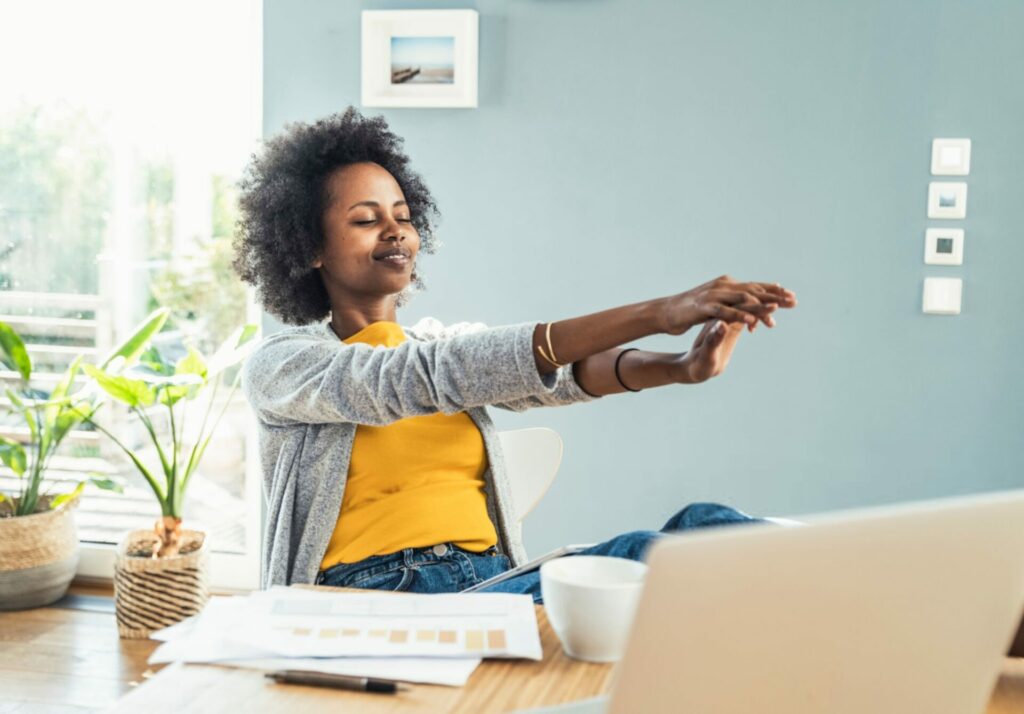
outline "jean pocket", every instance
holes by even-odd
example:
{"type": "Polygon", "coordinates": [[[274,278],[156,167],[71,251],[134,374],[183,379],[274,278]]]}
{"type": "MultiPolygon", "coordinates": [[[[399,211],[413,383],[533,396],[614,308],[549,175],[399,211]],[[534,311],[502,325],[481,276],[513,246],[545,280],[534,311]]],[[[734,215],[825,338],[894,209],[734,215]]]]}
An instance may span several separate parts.
{"type": "Polygon", "coordinates": [[[415,574],[415,569],[406,567],[402,567],[371,575],[355,578],[350,582],[346,583],[342,586],[363,589],[380,590],[397,592],[408,590],[412,584],[415,574]]]}

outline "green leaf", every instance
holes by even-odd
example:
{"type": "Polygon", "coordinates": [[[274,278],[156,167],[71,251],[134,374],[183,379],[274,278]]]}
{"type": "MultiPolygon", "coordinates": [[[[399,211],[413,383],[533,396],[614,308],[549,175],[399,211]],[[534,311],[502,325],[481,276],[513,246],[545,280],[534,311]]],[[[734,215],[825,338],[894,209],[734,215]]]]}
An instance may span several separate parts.
{"type": "Polygon", "coordinates": [[[8,388],[5,391],[8,398],[17,410],[21,412],[28,426],[31,436],[32,442],[37,442],[39,437],[36,416],[33,410],[27,407],[20,397],[12,390],[12,389],[8,388]]]}
{"type": "Polygon", "coordinates": [[[160,404],[172,405],[185,396],[190,396],[206,383],[205,378],[197,374],[173,374],[166,376],[156,372],[146,366],[140,364],[132,367],[125,371],[124,378],[133,379],[146,384],[154,391],[155,398],[160,404]]]}
{"type": "Polygon", "coordinates": [[[190,345],[187,354],[178,361],[175,366],[175,375],[181,375],[185,374],[196,375],[205,378],[207,375],[207,365],[201,353],[190,345]]]}
{"type": "Polygon", "coordinates": [[[27,460],[25,451],[21,444],[5,437],[0,437],[0,460],[20,477],[23,475],[27,467],[27,460]]]}
{"type": "Polygon", "coordinates": [[[124,493],[124,488],[121,482],[109,478],[101,474],[95,473],[89,476],[88,481],[94,485],[101,489],[118,493],[124,493]]]}
{"type": "Polygon", "coordinates": [[[0,321],[0,356],[6,364],[15,368],[26,382],[30,379],[32,368],[31,359],[20,336],[6,323],[0,321]]]}
{"type": "Polygon", "coordinates": [[[159,350],[155,347],[151,346],[139,357],[139,365],[159,374],[167,376],[173,375],[175,371],[174,366],[165,361],[159,350]]]}
{"type": "Polygon", "coordinates": [[[197,393],[195,385],[187,386],[166,385],[158,390],[158,399],[159,403],[165,406],[172,407],[183,398],[188,397],[193,393],[197,393]]]}
{"type": "Polygon", "coordinates": [[[51,435],[51,442],[56,443],[52,436],[58,417],[62,410],[59,401],[67,396],[82,361],[82,356],[78,355],[71,363],[63,376],[50,394],[49,401],[54,403],[49,404],[44,410],[43,431],[51,435]]]}
{"type": "Polygon", "coordinates": [[[156,395],[153,389],[144,381],[117,375],[113,375],[92,365],[86,364],[84,370],[93,377],[102,389],[114,398],[131,407],[139,408],[152,405],[156,399],[156,395]]]}
{"type": "Polygon", "coordinates": [[[62,505],[75,499],[81,494],[87,482],[83,481],[78,483],[74,490],[68,493],[57,495],[50,503],[51,510],[56,509],[62,505]]]}
{"type": "Polygon", "coordinates": [[[131,364],[137,360],[154,334],[160,331],[171,313],[169,308],[163,307],[156,310],[143,320],[131,335],[108,355],[101,364],[104,369],[108,367],[113,360],[118,357],[123,357],[126,364],[131,364]]]}
{"type": "Polygon", "coordinates": [[[96,405],[89,400],[82,400],[77,403],[67,401],[58,414],[51,429],[51,441],[54,447],[60,444],[69,431],[74,428],[85,419],[90,417],[95,413],[96,405]]]}
{"type": "Polygon", "coordinates": [[[207,377],[211,379],[228,368],[238,363],[248,356],[255,344],[255,339],[259,334],[259,327],[255,324],[246,324],[236,329],[228,339],[224,341],[209,361],[207,377]]]}

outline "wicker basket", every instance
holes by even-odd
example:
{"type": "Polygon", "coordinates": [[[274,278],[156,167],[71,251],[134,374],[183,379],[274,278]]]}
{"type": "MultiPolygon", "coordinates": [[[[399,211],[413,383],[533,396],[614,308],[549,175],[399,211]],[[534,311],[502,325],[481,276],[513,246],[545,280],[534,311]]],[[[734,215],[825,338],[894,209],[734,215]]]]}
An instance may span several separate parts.
{"type": "Polygon", "coordinates": [[[205,533],[184,529],[181,533],[182,550],[186,550],[198,543],[198,548],[182,555],[156,559],[129,555],[141,546],[154,541],[157,535],[151,530],[138,530],[127,533],[118,546],[114,569],[115,607],[119,633],[123,639],[146,639],[155,631],[171,625],[200,612],[208,600],[208,556],[209,546],[205,544],[205,533]]]}
{"type": "Polygon", "coordinates": [[[75,574],[79,559],[78,540],[73,511],[78,504],[77,498],[64,504],[53,510],[48,509],[51,497],[43,497],[40,501],[41,512],[26,516],[0,517],[0,610],[11,610],[41,607],[52,603],[64,596],[75,574]]]}

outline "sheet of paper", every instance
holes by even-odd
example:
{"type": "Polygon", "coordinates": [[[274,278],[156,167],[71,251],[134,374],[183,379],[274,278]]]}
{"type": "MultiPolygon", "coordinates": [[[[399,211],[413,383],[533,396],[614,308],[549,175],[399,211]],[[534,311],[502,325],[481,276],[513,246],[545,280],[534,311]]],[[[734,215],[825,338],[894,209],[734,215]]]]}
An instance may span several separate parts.
{"type": "Polygon", "coordinates": [[[192,632],[199,621],[205,618],[206,622],[211,622],[230,614],[236,606],[243,607],[248,598],[247,596],[219,596],[215,595],[210,597],[201,612],[172,625],[154,632],[150,635],[150,639],[161,641],[169,641],[192,632]]]}
{"type": "Polygon", "coordinates": [[[245,621],[237,621],[226,630],[231,641],[286,657],[384,656],[479,657],[519,657],[540,660],[542,652],[534,607],[531,596],[493,593],[436,595],[373,593],[344,593],[275,587],[249,596],[245,621]]]}
{"type": "Polygon", "coordinates": [[[362,676],[396,679],[407,682],[436,684],[450,686],[463,686],[481,661],[479,657],[451,658],[401,657],[379,657],[299,658],[277,657],[272,653],[228,638],[225,631],[247,621],[249,615],[246,605],[248,597],[211,597],[201,614],[154,633],[154,638],[164,641],[151,655],[148,662],[152,664],[176,662],[213,664],[262,670],[297,669],[362,676]]]}

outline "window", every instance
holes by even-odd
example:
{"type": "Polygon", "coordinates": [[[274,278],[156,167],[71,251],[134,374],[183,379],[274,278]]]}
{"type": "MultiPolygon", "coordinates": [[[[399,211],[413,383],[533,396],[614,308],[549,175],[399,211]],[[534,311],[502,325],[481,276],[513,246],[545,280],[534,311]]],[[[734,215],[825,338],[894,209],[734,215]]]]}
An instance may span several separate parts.
{"type": "MultiPolygon", "coordinates": [[[[172,308],[172,316],[154,343],[171,354],[191,342],[207,355],[239,324],[260,321],[253,300],[230,268],[232,234],[237,207],[235,184],[259,139],[261,118],[261,3],[257,0],[186,1],[171,4],[116,1],[39,0],[0,6],[0,64],[9,68],[0,97],[0,317],[18,330],[29,346],[35,372],[32,387],[46,392],[77,353],[93,362],[159,304],[172,308]]],[[[213,554],[211,574],[215,588],[258,587],[260,500],[253,420],[240,393],[236,392],[190,486],[184,507],[184,527],[206,530],[213,554]]],[[[81,575],[111,577],[114,545],[130,529],[151,527],[158,513],[156,499],[115,446],[87,427],[67,437],[48,471],[55,492],[89,472],[114,473],[126,483],[123,495],[87,487],[76,516],[82,546],[81,575]]],[[[146,455],[144,433],[126,415],[107,405],[101,414],[123,439],[146,455]]],[[[25,440],[28,432],[9,414],[0,425],[4,435],[25,440]]],[[[0,489],[12,490],[13,473],[0,469],[0,489]]],[[[2,371],[3,387],[11,386],[17,375],[2,371]]]]}

